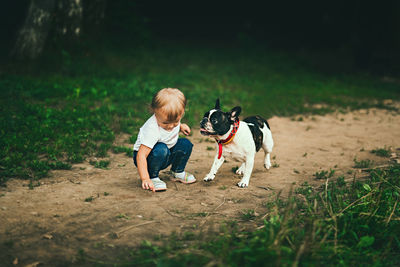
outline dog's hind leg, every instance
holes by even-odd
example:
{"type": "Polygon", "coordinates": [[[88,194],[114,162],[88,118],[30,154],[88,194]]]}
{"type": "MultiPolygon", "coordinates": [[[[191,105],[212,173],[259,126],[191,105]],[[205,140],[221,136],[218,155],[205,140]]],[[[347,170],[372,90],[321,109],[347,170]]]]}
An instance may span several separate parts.
{"type": "Polygon", "coordinates": [[[244,174],[242,179],[241,180],[237,185],[240,187],[248,187],[254,164],[254,160],[255,154],[251,155],[246,158],[244,174]]]}
{"type": "Polygon", "coordinates": [[[270,158],[270,154],[272,151],[274,144],[272,136],[272,134],[269,128],[264,124],[264,127],[262,128],[263,136],[263,142],[262,147],[264,151],[265,155],[264,162],[264,166],[266,169],[270,169],[271,165],[270,158]]]}

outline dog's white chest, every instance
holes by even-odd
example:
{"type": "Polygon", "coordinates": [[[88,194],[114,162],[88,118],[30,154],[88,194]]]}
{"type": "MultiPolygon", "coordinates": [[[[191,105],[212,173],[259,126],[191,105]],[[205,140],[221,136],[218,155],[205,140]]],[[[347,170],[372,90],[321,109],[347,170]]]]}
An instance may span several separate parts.
{"type": "Polygon", "coordinates": [[[244,126],[240,127],[233,141],[226,145],[222,145],[222,156],[233,159],[239,161],[244,162],[249,156],[254,158],[255,151],[255,147],[254,142],[252,138],[250,130],[244,126]]]}
{"type": "Polygon", "coordinates": [[[236,144],[228,144],[230,145],[222,146],[222,155],[225,157],[240,161],[245,161],[247,156],[248,152],[247,153],[243,147],[236,144]]]}

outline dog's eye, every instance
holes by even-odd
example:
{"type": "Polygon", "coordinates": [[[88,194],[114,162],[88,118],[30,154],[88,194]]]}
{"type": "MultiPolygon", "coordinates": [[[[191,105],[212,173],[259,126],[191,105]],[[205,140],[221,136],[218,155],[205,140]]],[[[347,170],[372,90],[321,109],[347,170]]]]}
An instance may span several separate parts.
{"type": "Polygon", "coordinates": [[[210,120],[212,121],[211,122],[215,124],[216,122],[217,124],[218,120],[214,118],[210,120]]]}

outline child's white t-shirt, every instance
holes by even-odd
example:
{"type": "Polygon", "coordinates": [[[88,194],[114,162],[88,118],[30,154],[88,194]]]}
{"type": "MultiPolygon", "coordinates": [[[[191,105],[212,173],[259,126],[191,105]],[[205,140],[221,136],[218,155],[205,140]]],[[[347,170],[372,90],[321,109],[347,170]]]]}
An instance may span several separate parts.
{"type": "Polygon", "coordinates": [[[134,145],[134,150],[137,152],[142,144],[152,149],[157,142],[161,142],[166,144],[168,148],[172,148],[177,142],[179,137],[180,127],[180,123],[170,131],[164,129],[158,125],[155,115],[153,114],[145,123],[140,129],[137,139],[134,145]]]}

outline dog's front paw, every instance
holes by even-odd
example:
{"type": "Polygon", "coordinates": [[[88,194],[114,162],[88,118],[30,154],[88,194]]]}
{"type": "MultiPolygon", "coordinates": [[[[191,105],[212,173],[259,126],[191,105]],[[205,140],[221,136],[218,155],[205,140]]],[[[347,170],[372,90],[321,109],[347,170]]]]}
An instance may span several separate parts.
{"type": "Polygon", "coordinates": [[[249,183],[249,180],[247,179],[243,179],[237,184],[239,188],[240,187],[243,188],[248,187],[249,183]]]}
{"type": "Polygon", "coordinates": [[[244,174],[245,164],[242,164],[236,171],[235,173],[239,175],[243,175],[244,174]]]}
{"type": "Polygon", "coordinates": [[[270,162],[266,162],[265,164],[264,162],[264,167],[268,170],[269,170],[271,166],[272,166],[270,162]]]}
{"type": "Polygon", "coordinates": [[[271,165],[272,167],[269,154],[267,154],[264,161],[264,166],[266,169],[270,169],[271,165]]]}
{"type": "Polygon", "coordinates": [[[208,174],[203,180],[206,181],[212,181],[215,177],[215,175],[208,174]]]}

